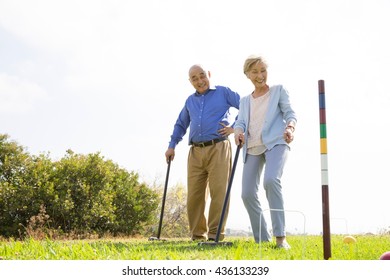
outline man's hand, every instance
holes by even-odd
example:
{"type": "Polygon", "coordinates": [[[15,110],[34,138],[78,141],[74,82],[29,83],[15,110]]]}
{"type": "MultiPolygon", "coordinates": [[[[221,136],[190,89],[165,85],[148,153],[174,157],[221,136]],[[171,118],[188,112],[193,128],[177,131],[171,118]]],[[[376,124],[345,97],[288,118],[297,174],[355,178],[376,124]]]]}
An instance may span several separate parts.
{"type": "Polygon", "coordinates": [[[219,128],[218,133],[224,137],[228,137],[230,134],[234,132],[234,129],[221,122],[219,124],[223,126],[224,127],[220,129],[219,128]]]}
{"type": "Polygon", "coordinates": [[[172,162],[175,156],[175,150],[172,148],[168,148],[165,154],[167,164],[169,162],[169,158],[172,162]]]}

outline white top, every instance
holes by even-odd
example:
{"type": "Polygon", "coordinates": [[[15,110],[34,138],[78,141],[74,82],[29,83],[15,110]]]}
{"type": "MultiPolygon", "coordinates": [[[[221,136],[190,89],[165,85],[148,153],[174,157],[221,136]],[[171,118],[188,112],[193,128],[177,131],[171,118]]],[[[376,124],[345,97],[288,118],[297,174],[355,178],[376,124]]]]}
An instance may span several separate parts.
{"type": "Polygon", "coordinates": [[[251,96],[250,101],[250,117],[248,131],[248,149],[247,153],[251,155],[259,155],[265,152],[267,148],[262,141],[262,130],[267,110],[270,97],[269,91],[262,96],[254,98],[255,97],[251,96]]]}

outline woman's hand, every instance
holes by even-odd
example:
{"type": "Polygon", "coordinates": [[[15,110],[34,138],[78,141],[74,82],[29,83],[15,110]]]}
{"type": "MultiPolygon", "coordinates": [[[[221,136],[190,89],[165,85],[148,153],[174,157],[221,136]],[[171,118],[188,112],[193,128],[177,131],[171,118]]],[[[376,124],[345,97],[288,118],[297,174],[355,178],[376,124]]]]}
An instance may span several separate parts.
{"type": "Polygon", "coordinates": [[[295,128],[294,127],[289,125],[289,126],[286,127],[284,133],[284,138],[285,140],[288,144],[292,142],[294,138],[294,134],[293,134],[295,130],[295,128]]]}
{"type": "Polygon", "coordinates": [[[242,146],[245,142],[245,137],[243,133],[239,133],[235,134],[235,144],[238,145],[242,146]]]}

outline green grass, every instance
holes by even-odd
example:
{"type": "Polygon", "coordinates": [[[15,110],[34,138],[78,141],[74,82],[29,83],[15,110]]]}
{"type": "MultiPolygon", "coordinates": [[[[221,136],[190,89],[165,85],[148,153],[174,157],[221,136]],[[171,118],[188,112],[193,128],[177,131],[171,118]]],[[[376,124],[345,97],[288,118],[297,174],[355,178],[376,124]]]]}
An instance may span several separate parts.
{"type": "MultiPolygon", "coordinates": [[[[293,249],[289,250],[276,249],[274,243],[264,244],[260,246],[248,238],[227,238],[226,241],[234,242],[232,246],[199,246],[197,242],[193,242],[186,239],[169,239],[165,241],[150,241],[146,239],[108,239],[86,240],[41,240],[27,239],[23,241],[0,241],[0,259],[7,260],[256,260],[260,259],[271,260],[323,260],[323,245],[321,236],[289,236],[288,240],[293,249]]],[[[378,260],[382,253],[390,250],[390,235],[356,236],[357,243],[349,245],[344,243],[342,235],[333,235],[331,239],[332,260],[378,260]]]]}

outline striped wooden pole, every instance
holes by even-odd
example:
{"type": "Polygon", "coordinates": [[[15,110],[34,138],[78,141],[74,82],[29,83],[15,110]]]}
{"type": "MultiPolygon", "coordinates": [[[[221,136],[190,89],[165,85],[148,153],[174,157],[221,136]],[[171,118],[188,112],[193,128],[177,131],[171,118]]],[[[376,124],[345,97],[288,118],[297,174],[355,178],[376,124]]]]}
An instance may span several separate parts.
{"type": "Polygon", "coordinates": [[[327,145],[327,139],[326,118],[325,91],[324,80],[318,80],[319,98],[319,104],[320,126],[320,141],[321,163],[321,171],[322,193],[322,207],[323,229],[323,243],[324,259],[327,260],[331,257],[331,239],[330,228],[329,205],[329,198],[328,175],[328,168],[327,145]]]}

